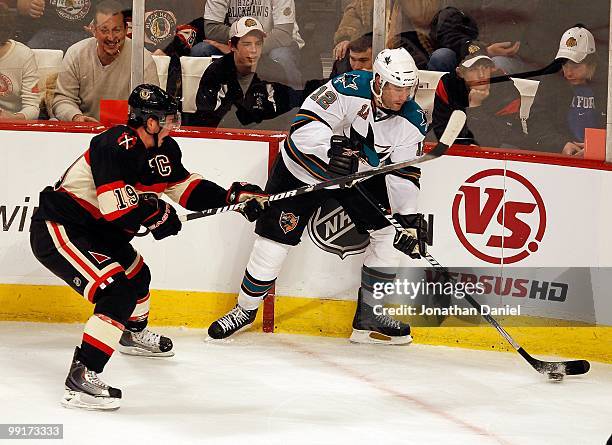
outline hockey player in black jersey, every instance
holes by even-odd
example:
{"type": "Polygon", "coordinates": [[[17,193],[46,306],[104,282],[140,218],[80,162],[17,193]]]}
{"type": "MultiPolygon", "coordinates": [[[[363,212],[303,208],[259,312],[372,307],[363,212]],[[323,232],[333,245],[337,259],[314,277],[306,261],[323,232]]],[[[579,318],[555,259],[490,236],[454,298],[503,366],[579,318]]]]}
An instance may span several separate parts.
{"type": "Polygon", "coordinates": [[[242,214],[250,221],[257,219],[266,204],[266,198],[259,186],[236,182],[227,190],[195,173],[190,173],[181,162],[181,149],[169,133],[181,125],[177,102],[158,86],[144,84],[136,87],[129,97],[129,119],[127,125],[116,126],[93,138],[88,149],[67,170],[56,184],[45,188],[40,195],[40,204],[32,219],[31,232],[31,246],[35,256],[46,267],[94,305],[94,313],[86,323],[80,347],[76,348],[72,364],[65,383],[66,389],[62,402],[63,406],[105,410],[118,409],[122,392],[102,382],[98,376],[116,348],[127,354],[151,356],[173,356],[172,340],[148,330],[150,270],[130,242],[141,226],[148,227],[156,241],[177,234],[182,226],[174,208],[161,197],[162,193],[188,210],[201,210],[247,201],[242,214]]]}

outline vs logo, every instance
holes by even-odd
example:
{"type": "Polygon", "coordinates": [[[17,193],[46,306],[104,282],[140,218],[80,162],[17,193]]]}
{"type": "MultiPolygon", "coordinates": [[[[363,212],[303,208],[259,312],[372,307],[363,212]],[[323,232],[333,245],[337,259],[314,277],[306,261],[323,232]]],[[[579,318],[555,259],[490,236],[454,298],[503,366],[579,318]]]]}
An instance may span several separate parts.
{"type": "Polygon", "coordinates": [[[539,249],[546,227],[546,210],[541,196],[535,187],[526,178],[512,171],[499,169],[490,169],[478,173],[469,178],[460,188],[454,199],[452,211],[453,225],[458,238],[463,245],[471,254],[484,261],[495,264],[511,264],[520,261],[539,249]],[[503,188],[499,188],[499,178],[505,179],[503,188]]]}

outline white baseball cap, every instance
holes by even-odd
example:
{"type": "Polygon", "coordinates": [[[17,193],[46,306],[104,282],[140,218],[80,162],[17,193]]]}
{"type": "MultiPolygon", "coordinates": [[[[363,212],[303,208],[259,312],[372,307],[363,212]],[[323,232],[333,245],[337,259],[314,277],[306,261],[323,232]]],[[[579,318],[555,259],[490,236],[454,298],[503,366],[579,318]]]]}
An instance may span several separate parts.
{"type": "Polygon", "coordinates": [[[585,28],[581,27],[573,27],[566,31],[561,38],[558,51],[555,59],[568,59],[576,63],[580,63],[585,59],[587,55],[595,53],[595,43],[594,38],[591,32],[585,28]]]}
{"type": "Polygon", "coordinates": [[[261,33],[265,38],[266,34],[260,22],[254,17],[246,16],[232,23],[229,34],[229,38],[238,37],[238,38],[242,37],[251,32],[256,31],[261,33]]]}

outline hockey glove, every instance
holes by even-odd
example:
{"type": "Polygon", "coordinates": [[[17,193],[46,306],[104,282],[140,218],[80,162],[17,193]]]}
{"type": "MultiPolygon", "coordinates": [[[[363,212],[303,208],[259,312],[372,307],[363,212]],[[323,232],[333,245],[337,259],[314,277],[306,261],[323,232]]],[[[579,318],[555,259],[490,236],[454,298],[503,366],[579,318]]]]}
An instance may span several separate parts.
{"type": "Polygon", "coordinates": [[[142,225],[148,228],[156,240],[160,240],[170,236],[176,235],[182,229],[182,224],[178,217],[175,209],[168,203],[160,199],[146,199],[142,202],[151,207],[152,212],[142,223],[142,225]]]}
{"type": "Polygon", "coordinates": [[[392,216],[401,224],[404,229],[400,231],[396,231],[393,246],[413,259],[418,259],[426,253],[426,248],[428,241],[428,226],[423,214],[400,215],[396,213],[392,216]]]}
{"type": "Polygon", "coordinates": [[[245,202],[245,205],[242,209],[238,210],[249,222],[252,222],[259,218],[263,212],[269,205],[268,196],[259,186],[243,182],[234,182],[228,191],[226,201],[229,204],[236,204],[245,202]]]}
{"type": "Polygon", "coordinates": [[[333,135],[330,140],[330,148],[327,154],[330,158],[327,170],[332,178],[346,176],[351,174],[357,172],[359,165],[359,155],[360,151],[358,147],[356,148],[349,138],[339,135],[333,135]]]}

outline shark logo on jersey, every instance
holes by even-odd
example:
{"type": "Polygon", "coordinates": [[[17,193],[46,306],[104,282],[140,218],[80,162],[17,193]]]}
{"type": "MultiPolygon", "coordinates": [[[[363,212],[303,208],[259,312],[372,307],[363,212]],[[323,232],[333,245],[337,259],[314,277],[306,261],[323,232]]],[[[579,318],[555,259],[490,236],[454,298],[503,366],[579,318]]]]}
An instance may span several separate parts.
{"type": "Polygon", "coordinates": [[[374,133],[371,124],[368,124],[368,132],[366,137],[362,136],[360,133],[355,130],[353,126],[350,127],[350,140],[354,142],[356,146],[361,147],[360,152],[360,157],[367,162],[370,166],[377,167],[380,163],[379,157],[374,148],[374,133]]]}
{"type": "Polygon", "coordinates": [[[327,199],[317,210],[308,222],[308,232],[311,239],[315,245],[324,251],[338,255],[342,260],[348,256],[363,253],[369,242],[369,235],[358,232],[354,224],[339,202],[334,199],[327,199]]]}
{"type": "Polygon", "coordinates": [[[295,229],[298,225],[299,217],[292,213],[286,213],[282,210],[279,220],[279,224],[284,233],[286,234],[295,229]]]}
{"type": "Polygon", "coordinates": [[[356,80],[360,76],[357,74],[345,73],[337,78],[335,81],[337,83],[341,82],[344,88],[350,88],[357,91],[358,90],[358,86],[356,82],[356,80]]]}

